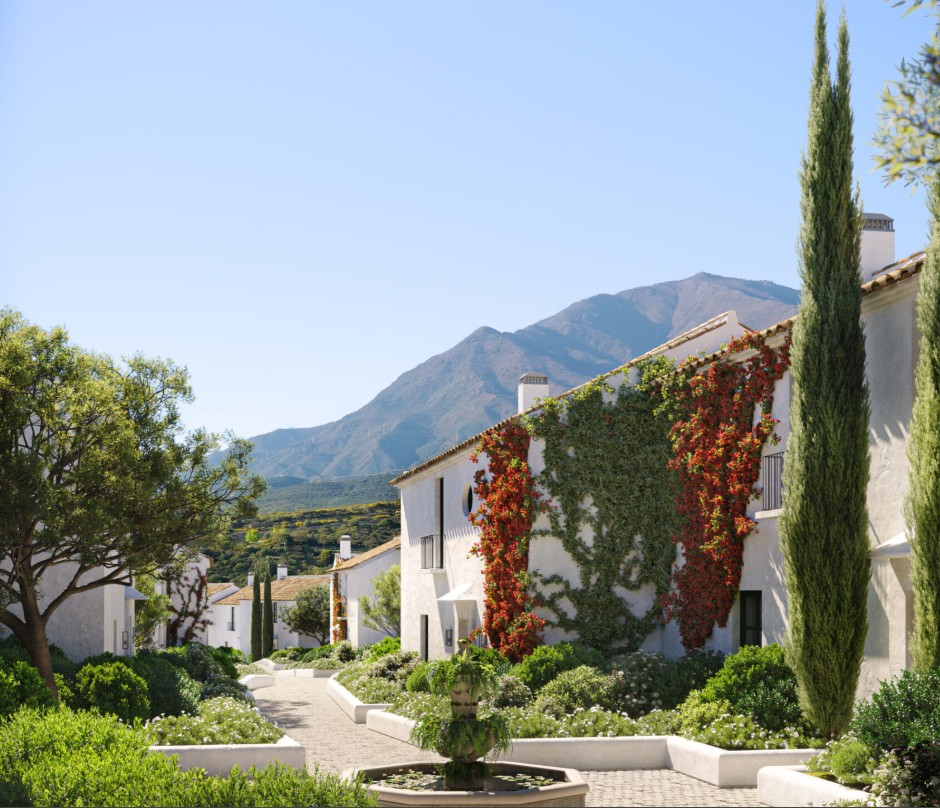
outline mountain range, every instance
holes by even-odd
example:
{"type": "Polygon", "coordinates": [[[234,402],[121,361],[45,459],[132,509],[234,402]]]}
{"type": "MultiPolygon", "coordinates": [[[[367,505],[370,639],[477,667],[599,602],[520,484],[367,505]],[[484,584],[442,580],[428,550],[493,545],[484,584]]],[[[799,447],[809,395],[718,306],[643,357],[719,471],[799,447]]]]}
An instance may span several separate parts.
{"type": "Polygon", "coordinates": [[[723,312],[734,309],[741,323],[759,330],[795,314],[800,292],[768,281],[753,281],[700,273],[686,279],[633,288],[614,294],[599,294],[574,303],[558,313],[515,332],[502,332],[483,326],[454,346],[407,371],[360,409],[336,421],[308,428],[282,429],[254,437],[254,471],[284,487],[320,480],[399,472],[425,460],[516,412],[518,377],[529,371],[548,375],[551,395],[556,395],[612,369],[723,312]]]}

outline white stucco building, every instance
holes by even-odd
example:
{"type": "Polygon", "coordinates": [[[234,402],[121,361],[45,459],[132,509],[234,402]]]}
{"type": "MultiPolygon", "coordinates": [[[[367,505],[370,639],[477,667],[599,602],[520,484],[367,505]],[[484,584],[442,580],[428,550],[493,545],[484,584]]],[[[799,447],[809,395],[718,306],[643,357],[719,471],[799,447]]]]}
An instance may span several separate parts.
{"type": "MultiPolygon", "coordinates": [[[[920,337],[916,324],[915,307],[924,252],[894,263],[893,220],[878,214],[866,214],[862,240],[862,317],[865,329],[871,410],[870,429],[871,474],[868,490],[872,568],[868,611],[869,631],[859,685],[859,697],[872,693],[880,680],[896,674],[909,663],[908,640],[913,614],[908,540],[902,510],[908,484],[907,439],[914,398],[914,374],[920,337]]],[[[402,494],[402,647],[420,651],[423,657],[440,657],[453,652],[455,640],[483,622],[482,561],[467,554],[478,537],[467,518],[472,506],[472,476],[480,467],[468,459],[479,441],[479,434],[394,479],[402,494]]],[[[726,627],[714,629],[708,647],[731,653],[743,644],[785,642],[787,613],[783,566],[777,529],[781,500],[780,477],[789,435],[790,372],[776,384],[773,413],[780,443],[764,446],[759,496],[753,500],[747,514],[757,521],[757,529],[746,539],[739,596],[726,627]]],[[[744,331],[732,311],[653,351],[679,359],[705,351],[701,366],[727,355],[718,347],[744,331]]],[[[530,544],[529,567],[545,575],[556,573],[575,579],[577,568],[555,537],[539,537],[530,544]]],[[[674,657],[683,654],[677,626],[672,622],[649,636],[642,647],[674,657]]],[[[528,373],[520,382],[520,413],[536,404],[531,390],[547,396],[544,378],[528,373]]],[[[780,347],[794,322],[792,318],[762,332],[771,347],[780,347]]],[[[528,455],[534,474],[543,470],[541,442],[533,439],[528,455]]],[[[545,642],[571,639],[556,629],[548,629],[545,642]]],[[[612,372],[613,382],[632,370],[637,360],[612,372]]],[[[641,591],[632,597],[641,601],[647,596],[641,591]]],[[[535,527],[548,527],[543,516],[535,527]]]]}
{"type": "MultiPolygon", "coordinates": [[[[208,644],[212,646],[226,646],[236,648],[250,657],[251,649],[251,618],[253,591],[253,574],[249,574],[248,585],[216,600],[207,611],[212,621],[208,631],[208,644]]],[[[286,566],[278,566],[276,579],[271,582],[272,603],[274,607],[274,649],[296,646],[308,648],[316,647],[320,644],[313,638],[292,632],[283,621],[284,612],[295,606],[298,594],[303,590],[313,587],[329,585],[330,575],[289,576],[286,566]]]]}
{"type": "MultiPolygon", "coordinates": [[[[438,658],[454,653],[457,640],[482,624],[483,608],[483,561],[468,554],[479,536],[468,520],[473,507],[473,475],[486,464],[475,464],[469,459],[479,442],[479,434],[393,479],[401,492],[402,546],[402,648],[419,651],[424,658],[438,658]]],[[[698,353],[715,351],[728,341],[747,332],[734,312],[725,312],[605,375],[614,387],[631,374],[642,359],[662,355],[679,360],[698,353]]],[[[541,537],[530,544],[529,566],[547,575],[557,573],[575,580],[578,572],[559,541],[551,537],[541,537]]],[[[520,413],[537,411],[537,399],[549,396],[548,380],[544,375],[528,373],[520,378],[518,399],[520,413]]],[[[529,463],[534,475],[543,470],[541,443],[534,439],[529,450],[529,463]]],[[[549,628],[544,638],[550,643],[567,638],[564,633],[549,628]]],[[[549,527],[544,515],[535,525],[539,529],[549,527]]]]}
{"type": "Polygon", "coordinates": [[[390,541],[362,553],[342,558],[342,553],[337,557],[335,565],[331,571],[332,580],[331,593],[331,613],[334,617],[331,624],[331,638],[341,634],[355,646],[376,643],[388,635],[364,624],[359,602],[360,597],[374,598],[373,579],[401,561],[401,537],[396,537],[390,541]],[[340,617],[335,617],[334,600],[337,596],[341,599],[340,617]]]}

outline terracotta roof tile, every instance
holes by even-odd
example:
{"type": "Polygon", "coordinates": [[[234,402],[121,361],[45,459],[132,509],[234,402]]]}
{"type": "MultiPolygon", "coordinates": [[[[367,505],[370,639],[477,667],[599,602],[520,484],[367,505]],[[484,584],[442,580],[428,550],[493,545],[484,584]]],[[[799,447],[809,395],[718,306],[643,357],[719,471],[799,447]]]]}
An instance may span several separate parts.
{"type": "Polygon", "coordinates": [[[207,595],[210,597],[224,590],[229,587],[235,585],[231,582],[211,582],[207,584],[207,595]]]}
{"type": "Polygon", "coordinates": [[[333,571],[340,571],[352,568],[366,561],[390,551],[400,549],[402,537],[398,536],[388,542],[357,555],[333,567],[333,571]]]}
{"type": "MultiPolygon", "coordinates": [[[[312,587],[330,584],[331,575],[302,576],[292,576],[279,580],[273,580],[271,584],[272,596],[272,601],[278,602],[295,601],[300,591],[312,587]]],[[[253,599],[253,586],[246,586],[218,601],[213,605],[234,606],[244,601],[253,599]]]]}

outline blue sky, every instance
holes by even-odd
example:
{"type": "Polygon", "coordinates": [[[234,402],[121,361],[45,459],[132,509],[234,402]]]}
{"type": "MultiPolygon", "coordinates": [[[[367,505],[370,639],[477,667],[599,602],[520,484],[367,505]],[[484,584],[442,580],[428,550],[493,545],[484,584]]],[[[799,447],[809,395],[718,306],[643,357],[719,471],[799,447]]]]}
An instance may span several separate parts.
{"type": "MultiPolygon", "coordinates": [[[[795,246],[799,225],[798,165],[804,148],[815,0],[690,2],[232,2],[134,2],[3,0],[0,20],[0,299],[42,326],[66,325],[76,343],[101,352],[166,356],[189,368],[198,401],[186,409],[187,424],[251,436],[281,427],[318,425],[357,409],[404,372],[483,325],[513,331],[586,297],[706,272],[798,286],[795,246]]],[[[865,209],[895,217],[899,258],[924,247],[928,221],[922,196],[899,185],[884,187],[870,160],[881,87],[929,36],[933,21],[921,12],[906,16],[879,0],[848,0],[857,168],[865,209]]],[[[830,41],[834,39],[840,4],[829,4],[830,41]]]]}

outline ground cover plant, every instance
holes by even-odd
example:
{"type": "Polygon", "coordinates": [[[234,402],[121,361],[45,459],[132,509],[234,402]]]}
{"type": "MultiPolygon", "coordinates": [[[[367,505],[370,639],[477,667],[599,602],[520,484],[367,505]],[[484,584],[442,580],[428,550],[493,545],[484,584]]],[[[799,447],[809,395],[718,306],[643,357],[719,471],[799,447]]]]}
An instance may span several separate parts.
{"type": "Polygon", "coordinates": [[[266,744],[275,743],[284,735],[284,731],[262,716],[256,708],[242,699],[222,696],[200,702],[196,715],[160,716],[154,718],[146,724],[144,730],[150,743],[156,745],[245,744],[266,744]]]}
{"type": "Polygon", "coordinates": [[[73,712],[62,706],[43,711],[26,707],[0,723],[0,806],[117,806],[140,805],[165,806],[324,806],[373,806],[377,802],[361,785],[318,771],[311,774],[277,764],[258,770],[241,771],[235,766],[227,777],[208,777],[201,768],[182,773],[173,759],[148,750],[149,742],[144,729],[125,726],[114,717],[85,712],[73,712]]]}

